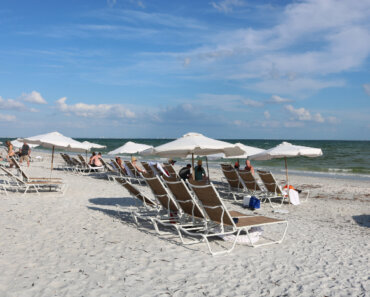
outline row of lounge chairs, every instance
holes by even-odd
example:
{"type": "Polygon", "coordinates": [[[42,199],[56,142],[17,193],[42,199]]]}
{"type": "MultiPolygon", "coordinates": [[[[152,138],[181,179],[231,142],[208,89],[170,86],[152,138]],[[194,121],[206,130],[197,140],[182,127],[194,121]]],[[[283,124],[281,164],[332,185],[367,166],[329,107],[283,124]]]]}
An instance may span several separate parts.
{"type": "Polygon", "coordinates": [[[42,192],[60,192],[63,196],[68,186],[59,178],[35,177],[31,177],[26,174],[23,170],[18,162],[15,158],[11,157],[13,163],[19,175],[15,175],[10,169],[0,166],[0,168],[2,175],[1,183],[1,187],[8,196],[8,191],[23,192],[23,194],[33,191],[39,194],[42,192]]]}
{"type": "Polygon", "coordinates": [[[137,224],[141,218],[152,223],[157,233],[163,234],[159,226],[163,226],[175,229],[183,244],[189,244],[201,242],[205,242],[211,254],[214,255],[226,253],[230,253],[234,248],[241,236],[246,236],[250,245],[256,247],[258,246],[282,242],[285,236],[288,225],[288,221],[261,216],[251,216],[238,212],[228,210],[216,189],[212,183],[205,185],[195,185],[191,183],[186,184],[183,180],[164,176],[163,177],[143,175],[144,180],[152,192],[154,199],[145,195],[133,184],[126,179],[121,177],[116,179],[131,195],[141,201],[142,205],[137,207],[131,212],[137,224]],[[269,238],[264,238],[262,243],[255,243],[249,230],[254,227],[267,227],[273,225],[281,225],[283,226],[278,237],[273,239],[269,238]],[[234,235],[233,241],[230,247],[215,251],[211,244],[211,238],[218,237],[228,236],[234,235]],[[189,236],[191,240],[186,240],[184,236],[189,236]]]}
{"type": "MultiPolygon", "coordinates": [[[[239,196],[246,195],[244,194],[256,195],[261,198],[263,202],[268,201],[272,207],[280,206],[285,202],[283,201],[289,200],[288,190],[283,189],[281,185],[277,181],[273,175],[270,171],[258,170],[257,171],[261,181],[261,184],[250,171],[242,170],[237,170],[228,164],[221,164],[222,171],[225,179],[228,186],[228,193],[233,196],[234,200],[239,196]],[[280,204],[272,203],[272,200],[277,200],[277,199],[281,200],[280,204]]],[[[308,201],[307,200],[309,196],[309,191],[305,191],[306,195],[304,201],[308,201]]]]}

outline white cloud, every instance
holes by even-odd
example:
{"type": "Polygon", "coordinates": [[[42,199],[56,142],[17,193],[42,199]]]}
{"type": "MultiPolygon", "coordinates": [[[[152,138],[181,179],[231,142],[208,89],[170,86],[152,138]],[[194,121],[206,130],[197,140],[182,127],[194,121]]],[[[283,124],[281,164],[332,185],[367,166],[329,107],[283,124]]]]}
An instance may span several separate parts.
{"type": "Polygon", "coordinates": [[[66,103],[67,97],[62,97],[56,101],[57,107],[60,111],[65,113],[74,114],[81,117],[86,117],[107,118],[111,117],[113,118],[130,119],[134,119],[136,116],[136,114],[127,108],[122,105],[118,104],[111,104],[113,105],[105,104],[96,104],[98,105],[93,104],[79,103],[72,105],[67,105],[66,103]]]}
{"type": "Polygon", "coordinates": [[[320,113],[311,114],[311,112],[304,108],[295,108],[291,105],[286,105],[285,108],[293,117],[294,120],[305,121],[311,121],[319,123],[323,123],[326,121],[320,113]]]}
{"type": "Polygon", "coordinates": [[[32,91],[32,92],[28,94],[26,93],[22,93],[21,98],[23,100],[27,102],[38,104],[47,104],[46,100],[42,97],[40,93],[36,91],[32,91]]]}
{"type": "Polygon", "coordinates": [[[10,115],[0,114],[0,121],[5,122],[12,122],[16,120],[16,117],[14,115],[10,115]]]}
{"type": "Polygon", "coordinates": [[[25,105],[22,103],[18,101],[11,99],[3,99],[0,95],[0,109],[7,110],[16,110],[21,111],[26,109],[25,105]]]}
{"type": "Polygon", "coordinates": [[[244,6],[244,2],[240,0],[222,0],[224,1],[215,2],[211,2],[211,5],[217,10],[221,12],[226,13],[232,12],[233,8],[236,7],[244,6]]]}
{"type": "Polygon", "coordinates": [[[244,105],[255,107],[259,107],[263,106],[263,103],[261,102],[249,99],[243,99],[242,102],[244,105]]]}
{"type": "Polygon", "coordinates": [[[269,111],[264,111],[264,116],[266,119],[270,119],[271,115],[269,111]]]}
{"type": "Polygon", "coordinates": [[[292,102],[292,100],[285,98],[283,98],[277,95],[273,95],[269,100],[266,101],[269,103],[273,103],[278,104],[292,102]]]}
{"type": "Polygon", "coordinates": [[[363,84],[363,87],[366,93],[366,94],[370,96],[370,83],[366,84],[363,84]]]}

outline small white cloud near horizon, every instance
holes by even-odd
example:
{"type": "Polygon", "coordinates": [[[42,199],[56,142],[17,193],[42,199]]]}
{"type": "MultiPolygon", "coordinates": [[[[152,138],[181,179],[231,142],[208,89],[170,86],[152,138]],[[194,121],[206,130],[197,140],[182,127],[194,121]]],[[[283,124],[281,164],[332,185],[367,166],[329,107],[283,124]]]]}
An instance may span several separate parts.
{"type": "Polygon", "coordinates": [[[87,117],[108,118],[113,117],[117,118],[126,119],[134,119],[136,116],[136,114],[127,108],[122,105],[118,104],[95,104],[77,103],[73,105],[67,105],[66,103],[67,97],[62,97],[56,101],[57,109],[62,112],[69,114],[73,114],[82,117],[87,117]]]}
{"type": "Polygon", "coordinates": [[[0,114],[0,121],[3,122],[12,122],[16,120],[16,117],[13,115],[0,114]]]}
{"type": "Polygon", "coordinates": [[[37,104],[47,104],[46,100],[42,97],[40,93],[36,91],[32,91],[32,92],[28,94],[23,92],[20,98],[24,101],[37,104]]]}
{"type": "Polygon", "coordinates": [[[265,110],[267,111],[264,111],[264,116],[266,119],[270,119],[271,115],[269,111],[265,110]]]}
{"type": "Polygon", "coordinates": [[[313,115],[306,109],[302,107],[303,108],[295,108],[291,105],[285,105],[285,110],[289,112],[293,117],[294,120],[305,121],[311,121],[319,123],[323,123],[326,121],[325,120],[320,113],[313,114],[313,115]]]}
{"type": "Polygon", "coordinates": [[[370,83],[366,84],[363,84],[363,87],[366,94],[370,96],[370,83]]]}

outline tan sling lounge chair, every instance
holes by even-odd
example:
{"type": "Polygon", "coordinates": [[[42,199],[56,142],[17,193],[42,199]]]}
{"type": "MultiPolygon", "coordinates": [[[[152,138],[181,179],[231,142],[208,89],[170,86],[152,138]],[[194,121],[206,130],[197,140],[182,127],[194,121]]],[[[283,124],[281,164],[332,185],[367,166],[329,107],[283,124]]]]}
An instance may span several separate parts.
{"type": "Polygon", "coordinates": [[[193,185],[189,183],[192,189],[199,200],[201,206],[209,218],[207,232],[201,235],[206,242],[209,250],[212,255],[215,255],[225,253],[230,253],[234,248],[242,231],[245,232],[249,240],[249,244],[254,247],[276,243],[281,243],[285,236],[288,225],[288,221],[261,216],[249,216],[239,212],[233,211],[229,211],[221,199],[217,191],[212,183],[210,185],[200,186],[193,185]],[[269,239],[259,244],[253,243],[250,233],[250,228],[255,227],[266,227],[272,225],[276,225],[280,224],[284,226],[282,234],[278,239],[269,239]],[[230,249],[214,252],[211,247],[209,240],[209,238],[222,236],[235,234],[235,238],[230,249]]]}

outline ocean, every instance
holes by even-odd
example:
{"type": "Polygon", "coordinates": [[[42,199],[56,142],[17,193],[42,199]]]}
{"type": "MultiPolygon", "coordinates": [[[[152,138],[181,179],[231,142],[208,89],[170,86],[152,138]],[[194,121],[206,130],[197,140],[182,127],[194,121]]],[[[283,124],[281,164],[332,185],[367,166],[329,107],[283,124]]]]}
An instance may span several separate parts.
{"type": "MultiPolygon", "coordinates": [[[[297,157],[288,159],[288,168],[291,173],[317,176],[342,177],[370,180],[370,141],[351,141],[329,140],[285,140],[294,144],[312,147],[321,148],[323,152],[323,156],[315,158],[297,157]]],[[[99,138],[75,138],[79,141],[88,141],[108,146],[107,148],[100,151],[104,154],[124,144],[125,142],[130,141],[156,146],[172,141],[174,139],[121,139],[99,138]]],[[[232,143],[240,142],[246,145],[266,149],[273,147],[282,142],[282,140],[241,139],[219,139],[232,143]]],[[[284,171],[284,159],[275,159],[266,161],[252,161],[252,166],[264,169],[268,168],[276,172],[284,171]]],[[[220,160],[209,161],[210,166],[218,166],[220,160]]],[[[187,160],[178,160],[179,164],[184,164],[188,162],[187,160]]],[[[229,159],[226,162],[234,162],[237,160],[229,159]]],[[[4,144],[7,139],[0,139],[4,144]]]]}

